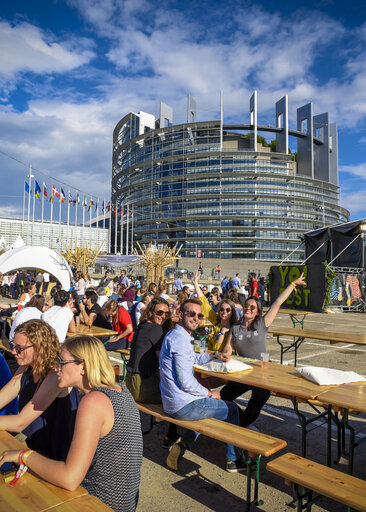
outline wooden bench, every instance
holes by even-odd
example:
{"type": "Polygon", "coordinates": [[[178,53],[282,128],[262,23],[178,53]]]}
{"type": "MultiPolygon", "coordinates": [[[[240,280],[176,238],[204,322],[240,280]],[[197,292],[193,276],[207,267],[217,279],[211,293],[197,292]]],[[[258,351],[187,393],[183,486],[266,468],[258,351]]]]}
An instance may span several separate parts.
{"type": "Polygon", "coordinates": [[[284,478],[286,481],[294,484],[297,497],[297,511],[300,512],[305,509],[310,511],[311,505],[321,496],[325,496],[345,505],[349,508],[352,507],[359,511],[366,511],[366,482],[357,478],[312,461],[291,453],[287,453],[267,463],[267,470],[284,478]],[[313,492],[318,493],[313,498],[313,492]]]}
{"type": "Polygon", "coordinates": [[[268,457],[287,446],[286,441],[264,434],[260,433],[213,418],[208,418],[200,420],[190,421],[175,419],[164,412],[161,404],[149,404],[137,403],[138,408],[142,412],[155,417],[159,421],[166,421],[226,443],[230,443],[241,450],[243,459],[247,467],[247,478],[246,511],[249,511],[252,503],[259,505],[263,503],[258,500],[258,493],[260,462],[261,456],[268,457]],[[253,503],[251,500],[251,479],[254,475],[254,498],[253,503]]]}
{"type": "Polygon", "coordinates": [[[122,384],[125,380],[126,374],[126,369],[127,363],[129,359],[131,349],[118,349],[114,351],[117,352],[120,354],[122,361],[122,384]]]}

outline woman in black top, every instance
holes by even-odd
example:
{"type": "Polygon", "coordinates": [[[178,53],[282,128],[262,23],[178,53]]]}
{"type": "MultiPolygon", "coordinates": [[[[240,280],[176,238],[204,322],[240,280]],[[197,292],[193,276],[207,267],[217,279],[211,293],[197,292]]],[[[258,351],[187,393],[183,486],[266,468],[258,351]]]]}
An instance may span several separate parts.
{"type": "Polygon", "coordinates": [[[160,297],[155,297],[148,305],[142,315],[131,345],[131,352],[129,361],[127,368],[126,385],[135,400],[139,402],[152,403],[161,403],[159,383],[159,355],[162,342],[165,335],[172,326],[171,324],[169,304],[166,300],[160,297]]]}

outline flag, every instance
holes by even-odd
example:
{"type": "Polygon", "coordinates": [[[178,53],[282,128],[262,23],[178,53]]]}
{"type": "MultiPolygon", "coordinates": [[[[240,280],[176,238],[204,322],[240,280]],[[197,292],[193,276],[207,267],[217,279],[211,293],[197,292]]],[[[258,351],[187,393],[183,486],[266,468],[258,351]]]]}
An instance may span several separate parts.
{"type": "Polygon", "coordinates": [[[106,207],[108,213],[109,212],[111,207],[110,204],[110,203],[109,201],[106,207]]]}
{"type": "Polygon", "coordinates": [[[118,214],[121,213],[122,209],[122,206],[120,205],[117,211],[118,214]]]}
{"type": "Polygon", "coordinates": [[[49,200],[50,204],[51,203],[53,202],[55,197],[53,196],[55,195],[51,195],[51,196],[49,200]]]}
{"type": "Polygon", "coordinates": [[[89,205],[88,210],[89,212],[92,205],[93,207],[95,204],[91,198],[89,205]]]}
{"type": "Polygon", "coordinates": [[[87,206],[87,202],[85,196],[83,196],[83,201],[82,206],[85,207],[87,206]]]}
{"type": "Polygon", "coordinates": [[[60,199],[61,203],[62,203],[66,201],[66,197],[64,192],[62,188],[61,189],[61,194],[60,199]]]}
{"type": "Polygon", "coordinates": [[[35,181],[35,195],[37,198],[41,200],[40,196],[41,192],[41,189],[37,181],[35,181]]]}
{"type": "Polygon", "coordinates": [[[47,188],[44,182],[43,185],[43,192],[45,197],[47,198],[47,188]]]}
{"type": "Polygon", "coordinates": [[[97,212],[98,211],[99,199],[98,199],[95,204],[95,212],[97,212]]]}
{"type": "Polygon", "coordinates": [[[81,204],[79,195],[77,192],[77,196],[76,200],[77,204],[81,205],[79,204],[81,204]]]}
{"type": "Polygon", "coordinates": [[[105,203],[103,199],[101,210],[103,213],[105,208],[105,203]]]}
{"type": "Polygon", "coordinates": [[[29,190],[29,186],[27,182],[25,182],[25,190],[28,194],[30,191],[29,190]]]}
{"type": "Polygon", "coordinates": [[[72,198],[72,196],[69,190],[68,197],[68,202],[71,203],[75,203],[75,202],[72,198]]]}
{"type": "Polygon", "coordinates": [[[60,197],[60,194],[56,187],[53,184],[52,186],[52,196],[54,196],[58,198],[60,197]]]}

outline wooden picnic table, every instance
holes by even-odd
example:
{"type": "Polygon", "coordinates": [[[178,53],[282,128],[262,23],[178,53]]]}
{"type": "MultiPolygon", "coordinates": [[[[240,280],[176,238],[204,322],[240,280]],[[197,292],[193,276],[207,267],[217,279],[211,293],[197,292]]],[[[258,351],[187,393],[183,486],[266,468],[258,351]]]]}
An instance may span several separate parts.
{"type": "Polygon", "coordinates": [[[355,430],[349,423],[349,413],[351,410],[362,413],[366,413],[366,382],[356,382],[341,385],[328,390],[318,397],[318,401],[328,406],[329,412],[331,412],[331,408],[338,408],[343,410],[343,416],[340,424],[336,415],[332,416],[331,413],[328,418],[328,465],[331,465],[331,419],[333,418],[339,431],[341,428],[342,437],[338,436],[338,461],[342,454],[345,455],[345,437],[344,433],[345,429],[349,431],[349,460],[348,469],[351,475],[353,470],[354,451],[356,447],[366,441],[366,435],[356,442],[355,439],[355,430]]]}
{"type": "Polygon", "coordinates": [[[46,510],[52,512],[113,512],[113,510],[94,496],[88,494],[83,496],[78,497],[46,510]]]}
{"type": "MultiPolygon", "coordinates": [[[[304,321],[306,317],[306,316],[312,314],[312,312],[308,311],[295,310],[295,309],[280,308],[279,311],[280,314],[288,314],[293,324],[293,327],[296,328],[297,324],[300,324],[303,329],[304,321]]],[[[267,307],[264,307],[263,310],[264,313],[269,312],[267,311],[271,308],[267,307]]]]}
{"type": "Polygon", "coordinates": [[[84,324],[80,324],[76,326],[76,332],[74,333],[67,333],[67,337],[71,337],[82,334],[91,335],[91,336],[100,337],[117,335],[118,333],[117,331],[105,329],[105,328],[98,327],[93,325],[90,327],[84,324]]]}
{"type": "Polygon", "coordinates": [[[332,344],[339,343],[346,343],[362,345],[366,345],[366,335],[355,334],[329,331],[308,329],[288,328],[282,328],[270,327],[268,333],[274,335],[272,336],[277,337],[277,341],[281,347],[281,365],[283,362],[283,354],[291,350],[294,350],[295,356],[294,361],[295,367],[297,363],[297,352],[302,343],[307,339],[325,340],[332,344]],[[285,347],[284,344],[280,339],[281,336],[286,336],[293,337],[293,341],[285,347]]]}
{"type": "MultiPolygon", "coordinates": [[[[28,470],[13,487],[5,483],[2,475],[0,475],[0,512],[41,512],[66,503],[74,499],[88,494],[86,490],[80,486],[74,491],[70,491],[66,490],[44,481],[28,470]]],[[[6,450],[20,450],[26,448],[23,444],[5,431],[0,431],[0,453],[6,450]]]]}
{"type": "Polygon", "coordinates": [[[196,371],[205,376],[219,378],[226,381],[232,381],[252,386],[278,393],[291,400],[296,414],[300,422],[302,432],[301,449],[303,458],[306,456],[306,446],[307,426],[320,418],[327,418],[329,413],[327,409],[321,412],[316,410],[317,414],[308,419],[299,409],[299,402],[309,402],[319,398],[319,396],[332,388],[332,386],[320,386],[306,379],[299,374],[294,367],[269,362],[268,368],[262,368],[260,361],[252,360],[245,358],[238,357],[238,359],[243,361],[253,367],[251,369],[239,372],[227,373],[210,372],[202,369],[195,368],[196,371]]]}

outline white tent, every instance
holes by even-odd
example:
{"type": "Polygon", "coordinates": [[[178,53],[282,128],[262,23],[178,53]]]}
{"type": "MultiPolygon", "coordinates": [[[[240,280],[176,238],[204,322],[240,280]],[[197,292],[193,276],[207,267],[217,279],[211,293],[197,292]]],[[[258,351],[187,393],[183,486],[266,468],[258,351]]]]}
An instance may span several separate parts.
{"type": "Polygon", "coordinates": [[[12,249],[15,249],[26,246],[21,236],[19,234],[17,238],[15,241],[11,246],[12,249]]]}
{"type": "Polygon", "coordinates": [[[68,291],[70,287],[70,278],[72,275],[70,267],[65,258],[49,248],[37,246],[33,247],[29,246],[24,246],[13,249],[10,249],[0,256],[0,272],[7,273],[19,269],[39,269],[48,272],[56,277],[63,288],[68,291]]]}

